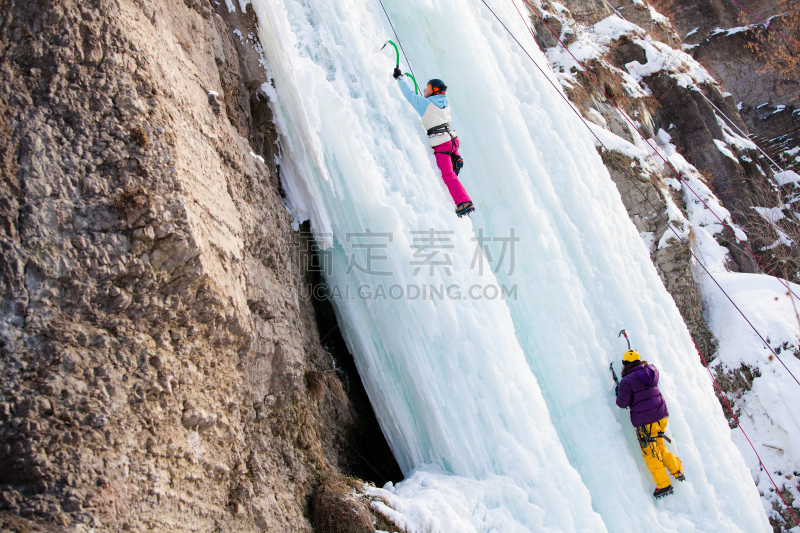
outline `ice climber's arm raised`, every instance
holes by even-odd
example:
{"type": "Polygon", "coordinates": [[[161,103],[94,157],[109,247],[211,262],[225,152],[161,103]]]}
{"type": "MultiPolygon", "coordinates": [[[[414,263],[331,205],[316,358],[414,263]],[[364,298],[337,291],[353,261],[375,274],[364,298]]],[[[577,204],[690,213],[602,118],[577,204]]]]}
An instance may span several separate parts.
{"type": "Polygon", "coordinates": [[[409,87],[403,76],[397,78],[398,84],[402,93],[407,100],[422,117],[430,102],[424,97],[415,93],[413,89],[409,87]]]}

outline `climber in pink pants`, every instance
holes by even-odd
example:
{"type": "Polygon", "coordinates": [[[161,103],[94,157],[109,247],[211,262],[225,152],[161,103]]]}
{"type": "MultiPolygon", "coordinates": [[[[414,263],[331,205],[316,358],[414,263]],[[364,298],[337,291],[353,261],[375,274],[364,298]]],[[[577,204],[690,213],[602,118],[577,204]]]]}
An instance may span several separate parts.
{"type": "Polygon", "coordinates": [[[450,110],[446,94],[446,86],[440,79],[433,79],[429,81],[422,95],[416,94],[406,83],[399,68],[395,68],[393,74],[399,85],[402,93],[420,115],[429,138],[430,144],[434,151],[437,164],[442,174],[442,178],[450,193],[456,205],[456,214],[461,217],[476,210],[457,176],[464,163],[458,152],[459,140],[455,132],[450,129],[449,123],[451,119],[450,110]]]}
{"type": "Polygon", "coordinates": [[[455,138],[440,145],[434,146],[434,152],[437,164],[442,174],[442,178],[450,193],[456,205],[468,203],[471,207],[471,200],[463,186],[459,180],[454,169],[454,160],[460,160],[460,155],[458,149],[460,142],[456,136],[455,138]]]}

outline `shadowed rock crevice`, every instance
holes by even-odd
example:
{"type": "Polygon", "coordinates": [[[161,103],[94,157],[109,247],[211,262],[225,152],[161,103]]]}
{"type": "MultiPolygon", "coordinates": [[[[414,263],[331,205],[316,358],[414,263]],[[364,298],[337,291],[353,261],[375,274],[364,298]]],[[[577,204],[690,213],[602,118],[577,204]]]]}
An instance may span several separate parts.
{"type": "Polygon", "coordinates": [[[351,452],[352,459],[349,463],[351,469],[346,473],[382,486],[389,481],[396,483],[403,479],[402,473],[384,437],[366,391],[361,381],[354,359],[341,335],[335,310],[329,298],[329,290],[322,275],[324,268],[324,259],[320,258],[319,249],[311,236],[309,222],[300,225],[300,249],[310,251],[308,264],[320,266],[306,271],[305,276],[307,291],[311,296],[315,312],[316,323],[321,336],[320,341],[330,358],[334,368],[326,372],[326,385],[333,376],[341,383],[357,415],[358,424],[344,437],[351,452]]]}

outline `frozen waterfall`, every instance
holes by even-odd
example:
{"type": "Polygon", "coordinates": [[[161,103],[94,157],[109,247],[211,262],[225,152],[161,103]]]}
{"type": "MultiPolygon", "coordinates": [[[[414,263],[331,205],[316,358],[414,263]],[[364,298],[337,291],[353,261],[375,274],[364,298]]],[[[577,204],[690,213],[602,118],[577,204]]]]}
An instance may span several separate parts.
{"type": "MultiPolygon", "coordinates": [[[[457,219],[416,113],[402,97],[391,75],[394,58],[380,47],[394,35],[378,0],[251,0],[259,21],[259,36],[274,85],[262,88],[270,97],[281,137],[281,170],[288,206],[297,220],[310,219],[317,241],[327,246],[324,265],[341,327],[384,432],[407,479],[386,491],[411,531],[483,532],[570,531],[771,531],[762,505],[677,308],[661,282],[585,127],[479,0],[385,0],[385,6],[420,82],[436,76],[445,80],[466,165],[460,177],[478,209],[471,219],[457,219]],[[687,478],[666,500],[653,501],[653,488],[626,411],[616,408],[608,363],[618,361],[625,346],[615,333],[625,326],[636,349],[661,371],[661,389],[668,403],[670,447],[683,461],[687,478]]],[[[486,0],[547,73],[550,69],[510,0],[486,0]]]]}

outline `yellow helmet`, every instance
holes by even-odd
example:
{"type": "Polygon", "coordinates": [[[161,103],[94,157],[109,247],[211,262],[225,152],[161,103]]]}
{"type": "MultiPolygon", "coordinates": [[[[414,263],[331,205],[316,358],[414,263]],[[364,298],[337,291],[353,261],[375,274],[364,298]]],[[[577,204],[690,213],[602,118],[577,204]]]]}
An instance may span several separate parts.
{"type": "Polygon", "coordinates": [[[623,358],[622,357],[623,362],[628,362],[639,361],[640,359],[640,355],[637,351],[633,350],[628,350],[628,351],[624,353],[623,358]]]}

